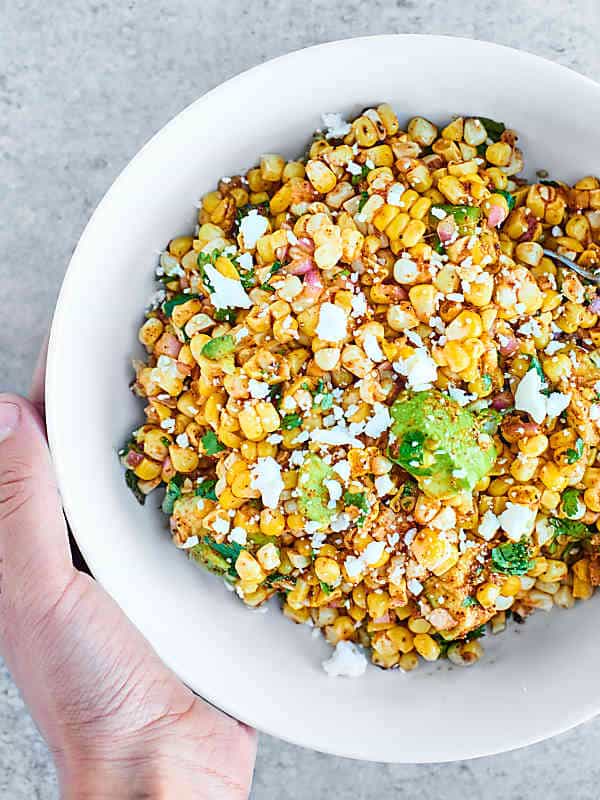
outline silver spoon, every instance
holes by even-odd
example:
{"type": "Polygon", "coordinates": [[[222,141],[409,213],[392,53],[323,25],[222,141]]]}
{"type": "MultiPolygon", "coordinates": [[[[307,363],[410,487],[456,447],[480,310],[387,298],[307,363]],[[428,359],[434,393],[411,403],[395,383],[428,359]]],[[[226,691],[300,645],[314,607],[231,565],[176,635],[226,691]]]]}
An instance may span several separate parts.
{"type": "Polygon", "coordinates": [[[567,257],[548,249],[543,248],[543,252],[546,256],[559,262],[563,265],[572,270],[584,278],[590,281],[600,287],[600,274],[589,271],[583,268],[567,257]]]}

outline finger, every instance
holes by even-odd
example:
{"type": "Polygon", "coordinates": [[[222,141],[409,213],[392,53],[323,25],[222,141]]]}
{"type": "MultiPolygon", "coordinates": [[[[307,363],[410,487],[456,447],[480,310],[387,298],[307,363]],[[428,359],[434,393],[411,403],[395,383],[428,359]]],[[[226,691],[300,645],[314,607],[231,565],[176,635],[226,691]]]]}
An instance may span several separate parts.
{"type": "Polygon", "coordinates": [[[73,574],[73,569],[69,554],[66,528],[41,420],[37,412],[29,402],[17,396],[0,394],[0,610],[6,624],[7,608],[12,618],[22,618],[23,613],[28,619],[42,615],[61,594],[73,574]]]}
{"type": "Polygon", "coordinates": [[[46,335],[42,344],[34,371],[32,381],[30,392],[30,400],[44,419],[45,416],[45,402],[44,398],[46,365],[48,349],[49,336],[46,335]]]}

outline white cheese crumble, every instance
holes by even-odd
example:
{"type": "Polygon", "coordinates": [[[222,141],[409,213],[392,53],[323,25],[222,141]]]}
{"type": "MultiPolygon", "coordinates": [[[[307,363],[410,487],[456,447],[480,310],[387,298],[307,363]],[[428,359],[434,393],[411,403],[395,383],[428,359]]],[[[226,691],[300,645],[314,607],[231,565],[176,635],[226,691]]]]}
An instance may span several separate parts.
{"type": "Polygon", "coordinates": [[[566,345],[560,341],[554,340],[549,342],[549,343],[546,347],[544,352],[548,355],[552,356],[562,349],[564,349],[566,345]]]}
{"type": "Polygon", "coordinates": [[[529,537],[534,527],[536,516],[536,510],[522,504],[509,502],[507,502],[505,510],[499,515],[498,520],[501,526],[511,540],[516,542],[520,541],[523,536],[529,537]]]}
{"type": "Polygon", "coordinates": [[[333,532],[340,532],[346,530],[350,527],[351,521],[350,517],[347,513],[343,512],[338,514],[332,519],[330,523],[330,527],[333,532]]]}
{"type": "Polygon", "coordinates": [[[383,553],[385,546],[385,542],[381,541],[373,541],[368,544],[360,556],[368,566],[371,566],[379,561],[383,553]]]}
{"type": "Polygon", "coordinates": [[[373,414],[366,423],[364,428],[364,432],[368,437],[376,438],[380,436],[384,431],[388,429],[391,424],[392,420],[387,406],[378,402],[373,405],[373,414]]]}
{"type": "Polygon", "coordinates": [[[400,374],[406,376],[408,387],[417,391],[430,389],[432,384],[437,379],[437,366],[429,354],[425,349],[417,349],[412,355],[405,359],[400,359],[393,364],[394,370],[400,374]]]}
{"type": "Polygon", "coordinates": [[[251,487],[258,490],[261,494],[263,504],[267,507],[272,508],[276,508],[279,502],[280,495],[284,488],[284,484],[281,475],[281,467],[273,457],[269,456],[267,457],[259,458],[257,464],[253,466],[251,472],[252,478],[251,483],[251,487]]]}
{"type": "Polygon", "coordinates": [[[410,592],[415,596],[419,596],[423,590],[423,585],[420,581],[415,578],[411,578],[407,583],[407,587],[410,592]]]}
{"type": "Polygon", "coordinates": [[[229,531],[230,525],[229,521],[221,517],[217,517],[214,521],[212,526],[216,533],[225,534],[229,531]]]}
{"type": "Polygon", "coordinates": [[[487,541],[491,540],[500,527],[500,522],[498,518],[491,510],[487,510],[484,514],[479,524],[478,533],[480,537],[487,541]]]}
{"type": "Polygon", "coordinates": [[[387,196],[387,203],[392,206],[401,207],[401,198],[405,191],[405,187],[401,184],[396,182],[391,185],[388,191],[387,196]]]}
{"type": "Polygon", "coordinates": [[[187,434],[185,433],[180,433],[176,438],[176,443],[179,447],[186,448],[189,446],[189,438],[187,434]]]}
{"type": "Polygon", "coordinates": [[[370,333],[365,335],[363,342],[363,347],[365,352],[370,359],[375,362],[380,362],[385,360],[385,356],[374,334],[370,333]]]}
{"type": "Polygon", "coordinates": [[[245,529],[241,527],[237,526],[231,530],[228,537],[229,541],[234,542],[242,546],[246,544],[247,540],[247,533],[245,529]]]}
{"type": "Polygon", "coordinates": [[[359,292],[359,293],[353,296],[351,301],[352,311],[352,317],[357,318],[365,315],[367,311],[367,302],[366,297],[363,292],[359,292]]]}
{"type": "Polygon", "coordinates": [[[193,535],[188,537],[184,543],[175,545],[180,549],[189,549],[199,544],[199,538],[197,535],[193,535]]]}
{"type": "Polygon", "coordinates": [[[447,215],[446,211],[445,211],[441,208],[434,206],[432,208],[430,213],[436,218],[440,220],[444,219],[447,215]]]}
{"type": "Polygon", "coordinates": [[[453,386],[448,386],[448,394],[452,400],[462,407],[467,405],[477,399],[477,395],[469,394],[463,390],[453,386]]]}
{"type": "Polygon", "coordinates": [[[268,219],[255,209],[249,212],[242,220],[239,227],[239,232],[242,238],[244,249],[251,250],[255,248],[258,239],[266,233],[268,226],[268,219]]]}
{"type": "Polygon", "coordinates": [[[589,412],[589,417],[591,421],[596,421],[600,420],[600,404],[591,404],[589,412]]]}
{"type": "Polygon", "coordinates": [[[552,393],[549,397],[543,394],[542,389],[546,387],[536,369],[530,369],[520,381],[515,393],[515,409],[528,412],[536,423],[541,424],[547,415],[552,418],[559,416],[569,405],[571,398],[570,394],[566,395],[558,392],[552,393]]]}
{"type": "Polygon", "coordinates": [[[336,508],[337,501],[341,498],[342,494],[342,488],[339,482],[333,479],[327,479],[323,481],[323,482],[329,494],[328,508],[336,508]]]}
{"type": "Polygon", "coordinates": [[[390,478],[388,474],[384,474],[375,478],[374,483],[377,494],[380,498],[384,496],[391,493],[395,487],[393,482],[390,478]]]}
{"type": "Polygon", "coordinates": [[[270,389],[269,384],[265,382],[259,381],[253,378],[250,378],[248,384],[249,391],[252,398],[259,399],[263,399],[268,396],[270,389]]]}
{"type": "Polygon", "coordinates": [[[347,165],[347,170],[353,175],[360,175],[362,172],[362,167],[354,161],[350,161],[347,165]]]}
{"type": "Polygon", "coordinates": [[[209,280],[214,289],[210,296],[211,301],[215,308],[220,309],[237,307],[242,308],[251,308],[252,302],[239,280],[226,277],[219,272],[214,266],[208,264],[204,266],[205,274],[209,280]]]}
{"type": "Polygon", "coordinates": [[[331,677],[360,677],[365,673],[367,666],[367,660],[364,654],[358,646],[350,641],[343,640],[338,642],[330,658],[322,662],[323,669],[331,677]]]}
{"type": "Polygon", "coordinates": [[[347,335],[347,317],[343,308],[332,303],[326,302],[321,305],[319,313],[319,321],[316,329],[316,333],[319,338],[329,342],[334,342],[343,341],[347,335]]]}
{"type": "Polygon", "coordinates": [[[333,465],[333,469],[340,477],[345,484],[347,484],[349,480],[350,476],[350,465],[348,461],[344,459],[340,461],[333,465]]]}
{"type": "Polygon", "coordinates": [[[321,114],[321,118],[326,130],[325,135],[327,139],[334,138],[344,138],[351,130],[351,124],[347,122],[339,112],[333,112],[331,113],[325,113],[321,114]]]}
{"type": "Polygon", "coordinates": [[[362,448],[364,447],[363,443],[354,436],[351,431],[339,422],[335,427],[328,429],[316,429],[310,432],[310,439],[318,443],[334,446],[339,446],[348,445],[353,447],[362,448]]]}

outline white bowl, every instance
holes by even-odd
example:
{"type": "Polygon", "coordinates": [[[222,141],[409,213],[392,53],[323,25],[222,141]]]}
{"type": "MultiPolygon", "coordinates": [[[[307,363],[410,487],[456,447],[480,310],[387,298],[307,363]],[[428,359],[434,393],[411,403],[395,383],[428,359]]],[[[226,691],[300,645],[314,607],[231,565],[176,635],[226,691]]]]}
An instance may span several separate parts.
{"type": "Polygon", "coordinates": [[[194,566],[171,543],[155,496],[141,509],[126,487],[115,450],[142,417],[142,405],[128,391],[131,356],[141,353],[135,339],[145,303],[154,289],[153,273],[158,253],[172,236],[192,230],[197,201],[221,176],[248,169],[262,152],[301,153],[325,111],[357,112],[367,105],[389,100],[402,120],[419,113],[441,123],[455,114],[477,114],[502,120],[520,132],[530,172],[542,167],[566,181],[600,171],[597,131],[600,127],[600,86],[578,74],[529,54],[482,42],[434,36],[379,36],[331,43],[296,52],[254,68],[208,93],[175,118],[142,149],[113,185],[90,220],[70,264],[53,322],[47,379],[47,406],[49,435],[68,519],[91,570],[181,679],[215,705],[262,730],[301,745],[349,757],[391,762],[428,762],[468,758],[519,747],[565,730],[595,715],[600,708],[598,609],[593,601],[568,612],[539,613],[522,628],[485,641],[486,657],[470,670],[443,664],[406,674],[371,667],[361,680],[328,678],[319,665],[331,649],[306,627],[293,625],[272,605],[267,614],[248,611],[218,580],[194,566]]]}

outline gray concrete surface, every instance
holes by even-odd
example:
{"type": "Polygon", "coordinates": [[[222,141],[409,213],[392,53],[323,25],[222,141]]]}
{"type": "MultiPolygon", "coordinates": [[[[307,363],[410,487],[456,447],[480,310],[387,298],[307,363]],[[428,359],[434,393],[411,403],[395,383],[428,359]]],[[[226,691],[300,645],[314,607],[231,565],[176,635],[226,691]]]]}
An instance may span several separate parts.
{"type": "MultiPolygon", "coordinates": [[[[0,389],[27,389],[35,355],[46,329],[66,264],[87,218],[116,175],[152,133],[192,100],[231,75],[273,56],[317,42],[382,32],[434,32],[488,39],[534,51],[600,80],[600,53],[595,35],[600,23],[600,3],[596,0],[414,0],[339,0],[335,2],[278,0],[19,0],[0,0],[0,273],[3,297],[0,331],[0,389]]],[[[308,751],[262,736],[253,791],[254,800],[405,798],[467,800],[591,800],[598,798],[600,719],[566,735],[515,753],[470,762],[426,767],[360,764],[308,751]]],[[[7,672],[0,667],[0,799],[57,798],[57,791],[50,759],[7,672]]],[[[568,688],[570,654],[565,654],[565,674],[548,679],[549,692],[568,688]]],[[[561,98],[556,96],[556,111],[560,114],[561,98]]]]}

